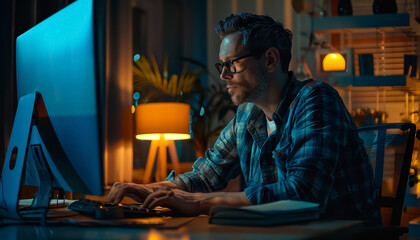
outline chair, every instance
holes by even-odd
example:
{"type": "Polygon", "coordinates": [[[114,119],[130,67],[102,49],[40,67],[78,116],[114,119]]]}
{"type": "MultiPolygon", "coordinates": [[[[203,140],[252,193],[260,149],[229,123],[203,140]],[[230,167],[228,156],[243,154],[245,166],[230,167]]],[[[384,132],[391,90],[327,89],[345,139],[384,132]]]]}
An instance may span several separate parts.
{"type": "Polygon", "coordinates": [[[362,127],[358,128],[359,135],[364,142],[365,147],[370,159],[374,173],[375,181],[380,195],[379,206],[382,208],[391,208],[392,210],[389,223],[383,221],[384,226],[373,228],[363,233],[366,238],[368,236],[376,238],[378,234],[382,235],[388,239],[398,239],[398,236],[408,231],[407,227],[400,227],[401,218],[408,179],[416,131],[416,125],[412,123],[392,123],[388,124],[382,124],[362,127]]]}

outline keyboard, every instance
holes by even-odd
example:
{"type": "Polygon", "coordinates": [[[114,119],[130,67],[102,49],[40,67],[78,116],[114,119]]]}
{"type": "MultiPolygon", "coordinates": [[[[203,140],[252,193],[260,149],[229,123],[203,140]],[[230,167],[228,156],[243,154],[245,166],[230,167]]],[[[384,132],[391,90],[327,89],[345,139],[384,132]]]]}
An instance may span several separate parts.
{"type": "Polygon", "coordinates": [[[153,209],[149,209],[143,208],[141,204],[127,204],[121,203],[117,204],[111,203],[106,203],[101,201],[91,200],[82,198],[75,201],[68,206],[69,210],[75,211],[83,215],[85,215],[99,219],[109,219],[132,218],[161,217],[171,216],[171,210],[167,208],[157,207],[153,209]]]}

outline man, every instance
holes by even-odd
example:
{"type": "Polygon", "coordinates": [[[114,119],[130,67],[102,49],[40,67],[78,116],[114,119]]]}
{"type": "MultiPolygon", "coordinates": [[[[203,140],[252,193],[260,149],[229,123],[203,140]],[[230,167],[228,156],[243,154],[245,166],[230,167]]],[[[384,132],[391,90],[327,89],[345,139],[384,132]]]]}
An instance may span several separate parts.
{"type": "Polygon", "coordinates": [[[219,22],[216,31],[221,40],[219,56],[220,62],[215,65],[222,80],[226,81],[228,90],[233,102],[239,106],[236,116],[221,133],[213,148],[206,151],[206,158],[200,158],[193,164],[193,171],[174,177],[174,172],[163,182],[146,185],[141,185],[130,183],[116,183],[111,190],[106,201],[116,203],[121,201],[125,195],[144,203],[144,207],[166,206],[187,215],[207,214],[212,206],[219,205],[239,206],[264,203],[287,199],[308,201],[319,203],[322,209],[324,218],[345,219],[363,219],[367,225],[375,225],[381,222],[372,170],[369,160],[351,117],[337,92],[327,84],[310,80],[303,82],[298,81],[288,69],[291,56],[291,32],[269,17],[243,13],[239,13],[219,22]],[[223,189],[228,181],[241,173],[244,185],[244,192],[215,192],[223,189]]]}

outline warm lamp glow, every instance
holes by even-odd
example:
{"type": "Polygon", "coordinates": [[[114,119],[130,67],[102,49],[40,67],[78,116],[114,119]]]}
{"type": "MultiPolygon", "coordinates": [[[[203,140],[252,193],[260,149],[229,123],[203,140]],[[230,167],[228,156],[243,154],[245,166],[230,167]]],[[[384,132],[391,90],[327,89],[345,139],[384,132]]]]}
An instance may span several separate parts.
{"type": "Polygon", "coordinates": [[[189,117],[190,107],[188,104],[182,103],[166,102],[168,103],[150,103],[137,105],[136,114],[136,138],[143,140],[159,140],[161,136],[166,140],[175,140],[188,139],[190,138],[189,117]]]}
{"type": "Polygon", "coordinates": [[[140,140],[152,140],[146,165],[143,179],[143,183],[149,183],[151,179],[153,166],[157,155],[157,169],[155,175],[155,181],[163,181],[167,176],[167,150],[169,151],[169,155],[173,165],[173,169],[179,173],[180,168],[174,140],[190,139],[189,129],[190,131],[189,125],[190,105],[183,103],[177,103],[170,102],[166,103],[153,103],[139,104],[135,112],[136,116],[136,138],[140,140]]]}
{"type": "Polygon", "coordinates": [[[322,67],[323,71],[344,71],[346,67],[346,63],[344,57],[339,53],[328,53],[324,58],[322,62],[322,67]]]}
{"type": "Polygon", "coordinates": [[[137,136],[136,134],[136,139],[141,140],[159,140],[161,136],[162,136],[164,140],[182,140],[189,139],[191,138],[190,134],[138,134],[137,136]]]}

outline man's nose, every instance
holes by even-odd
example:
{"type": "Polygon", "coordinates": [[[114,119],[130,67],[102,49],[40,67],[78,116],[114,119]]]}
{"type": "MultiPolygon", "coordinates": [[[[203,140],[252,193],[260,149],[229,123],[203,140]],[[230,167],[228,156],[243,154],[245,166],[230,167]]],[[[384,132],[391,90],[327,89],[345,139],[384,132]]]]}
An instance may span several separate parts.
{"type": "Polygon", "coordinates": [[[222,72],[220,74],[220,79],[224,80],[225,81],[226,81],[232,78],[234,76],[226,69],[225,65],[222,69],[222,72]]]}

